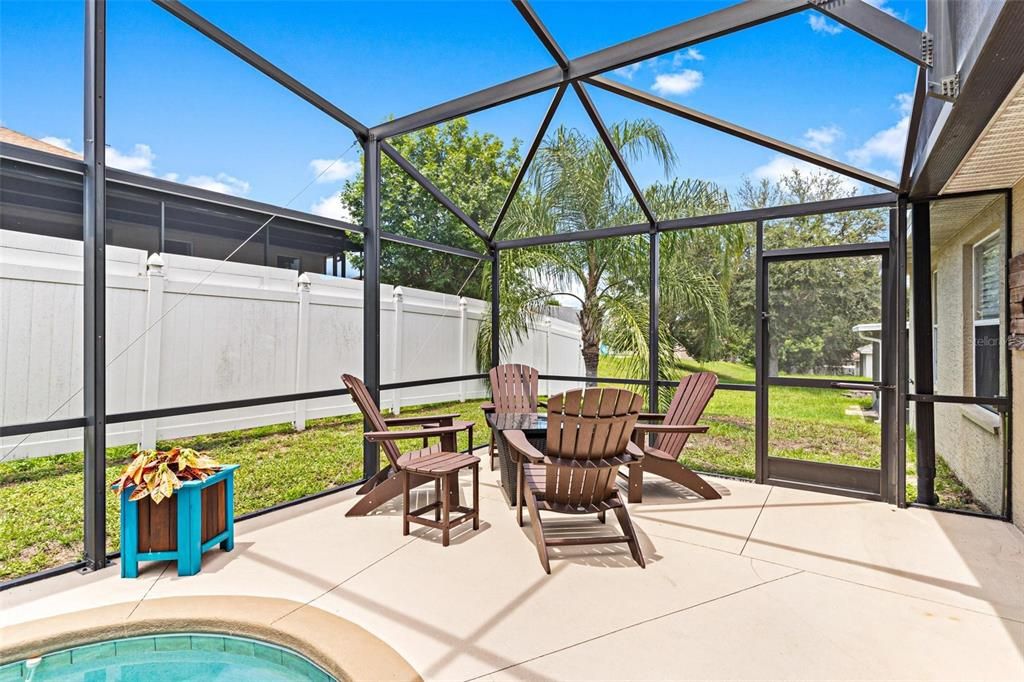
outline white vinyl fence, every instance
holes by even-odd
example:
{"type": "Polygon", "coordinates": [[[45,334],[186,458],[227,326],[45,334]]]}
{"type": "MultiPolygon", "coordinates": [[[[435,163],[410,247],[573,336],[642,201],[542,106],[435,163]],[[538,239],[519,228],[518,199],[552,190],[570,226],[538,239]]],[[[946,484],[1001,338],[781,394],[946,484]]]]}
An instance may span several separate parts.
{"type": "MultiPolygon", "coordinates": [[[[107,247],[107,412],[112,413],[340,388],[340,373],[362,374],[362,282],[260,266],[231,263],[117,247],[107,247]]],[[[15,424],[82,415],[82,242],[0,230],[0,424],[15,424]]],[[[381,288],[381,381],[387,383],[476,373],[476,335],[489,307],[484,301],[383,284],[381,288]]],[[[187,415],[108,426],[109,445],[137,443],[150,448],[158,440],[289,422],[302,429],[306,420],[356,412],[350,400],[346,396],[187,415]]],[[[583,374],[578,324],[547,317],[535,321],[526,340],[504,361],[525,362],[548,374],[583,374]]],[[[403,406],[485,397],[486,382],[468,381],[386,391],[381,403],[397,411],[403,406]]],[[[81,428],[0,439],[0,459],[15,459],[81,450],[81,428]]],[[[564,390],[568,385],[552,381],[546,392],[564,390]]]]}

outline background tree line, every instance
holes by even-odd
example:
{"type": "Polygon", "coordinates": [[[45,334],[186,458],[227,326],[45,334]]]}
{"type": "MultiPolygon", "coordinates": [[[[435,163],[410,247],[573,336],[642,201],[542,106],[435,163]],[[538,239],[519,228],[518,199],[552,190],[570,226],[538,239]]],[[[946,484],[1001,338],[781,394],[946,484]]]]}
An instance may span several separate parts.
{"type": "MultiPolygon", "coordinates": [[[[648,362],[648,237],[640,235],[502,251],[500,346],[508,352],[526,332],[531,316],[543,314],[550,304],[575,308],[583,340],[581,352],[588,376],[597,376],[601,353],[616,352],[629,376],[646,377],[648,362]]],[[[724,360],[754,363],[754,225],[745,224],[661,233],[659,348],[663,374],[672,376],[675,355],[681,352],[701,361],[724,360]]],[[[770,269],[772,343],[769,362],[775,372],[808,372],[826,365],[844,365],[863,341],[851,330],[855,324],[880,320],[877,263],[859,258],[788,264],[770,269]]],[[[644,222],[644,217],[599,138],[562,126],[548,133],[501,227],[500,238],[508,239],[644,222]]],[[[846,181],[831,174],[796,170],[776,182],[745,180],[734,199],[725,189],[709,181],[672,179],[677,154],[661,127],[646,118],[613,124],[609,132],[628,163],[653,159],[665,177],[642,190],[655,215],[676,218],[849,196],[853,190],[846,181]]],[[[490,229],[521,162],[518,139],[507,145],[495,135],[472,130],[463,118],[394,139],[391,144],[483,228],[490,229]]],[[[483,252],[480,240],[386,157],[382,159],[381,230],[483,252]]],[[[490,282],[488,263],[386,242],[382,250],[382,281],[489,300],[490,282]]],[[[871,241],[885,237],[886,212],[859,211],[770,222],[765,226],[765,249],[871,241]]],[[[339,198],[357,221],[362,219],[362,178],[348,181],[339,198]]],[[[487,366],[491,329],[486,322],[477,343],[481,366],[487,366]]]]}

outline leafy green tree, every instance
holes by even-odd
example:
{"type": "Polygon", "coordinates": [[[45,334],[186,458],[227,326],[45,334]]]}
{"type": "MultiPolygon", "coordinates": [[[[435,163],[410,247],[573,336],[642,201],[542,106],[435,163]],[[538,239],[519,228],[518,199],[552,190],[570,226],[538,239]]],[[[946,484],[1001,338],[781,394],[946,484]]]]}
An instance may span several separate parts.
{"type": "MultiPolygon", "coordinates": [[[[582,356],[588,377],[596,377],[602,348],[622,352],[626,373],[636,377],[647,376],[649,341],[648,240],[644,235],[537,247],[502,252],[501,331],[502,346],[508,350],[522,337],[530,316],[539,312],[552,294],[577,299],[582,339],[582,356]]],[[[502,227],[505,238],[590,230],[643,221],[638,208],[601,140],[563,126],[554,131],[539,149],[527,178],[502,227]]],[[[719,274],[731,268],[737,249],[736,235],[725,229],[714,232],[716,247],[726,247],[730,255],[725,257],[710,245],[705,248],[706,258],[716,264],[711,268],[696,258],[698,238],[682,232],[663,236],[661,295],[666,313],[659,323],[659,345],[662,367],[671,368],[676,343],[672,335],[673,324],[688,329],[694,339],[698,320],[706,321],[705,333],[715,335],[727,318],[719,274]]],[[[620,122],[610,127],[611,138],[628,163],[652,157],[668,176],[675,162],[675,153],[662,128],[648,119],[620,122]]],[[[728,205],[728,196],[709,183],[676,181],[652,186],[646,193],[658,215],[681,217],[728,205]]],[[[488,339],[491,331],[485,324],[483,339],[488,339]]]]}
{"type": "MultiPolygon", "coordinates": [[[[769,372],[807,373],[825,367],[846,364],[857,347],[866,343],[851,329],[857,324],[880,321],[880,264],[877,258],[857,257],[772,264],[769,271],[770,343],[769,372]]],[[[887,212],[883,210],[862,210],[773,221],[765,224],[765,249],[773,249],[877,241],[886,238],[887,212]]],[[[744,183],[739,192],[740,199],[749,208],[827,200],[856,194],[845,179],[823,172],[806,173],[795,169],[777,182],[744,183]]],[[[754,315],[754,265],[752,253],[739,271],[742,279],[732,291],[736,339],[745,338],[742,344],[753,351],[754,315]]]]}
{"type": "MultiPolygon", "coordinates": [[[[470,130],[467,119],[461,118],[389,140],[392,145],[468,215],[485,229],[489,229],[521,163],[518,139],[508,146],[496,135],[470,130]]],[[[381,230],[438,243],[483,252],[483,242],[392,161],[381,156],[381,230]]],[[[381,256],[381,278],[383,282],[449,293],[462,292],[465,296],[482,297],[489,270],[477,262],[416,247],[384,242],[381,256]]],[[[363,180],[361,176],[346,182],[339,199],[358,223],[363,217],[363,180]]]]}
{"type": "MultiPolygon", "coordinates": [[[[721,359],[729,327],[728,294],[747,247],[751,240],[750,231],[743,226],[727,225],[661,233],[661,321],[668,326],[668,336],[690,356],[702,361],[721,359]]],[[[701,180],[676,180],[667,184],[655,183],[644,192],[648,202],[657,216],[680,218],[711,215],[726,212],[731,208],[728,193],[713,183],[701,180]]]]}

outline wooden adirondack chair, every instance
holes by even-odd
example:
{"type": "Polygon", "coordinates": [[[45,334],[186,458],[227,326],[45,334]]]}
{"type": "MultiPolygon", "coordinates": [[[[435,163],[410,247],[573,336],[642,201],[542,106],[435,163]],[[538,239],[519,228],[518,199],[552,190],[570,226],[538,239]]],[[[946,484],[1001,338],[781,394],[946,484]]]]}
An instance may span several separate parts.
{"type": "Polygon", "coordinates": [[[606,388],[574,389],[549,399],[546,453],[542,453],[529,443],[522,431],[505,431],[504,435],[516,457],[519,498],[516,503],[518,524],[523,525],[522,509],[524,501],[529,511],[539,557],[546,572],[551,574],[547,547],[588,544],[627,543],[634,560],[643,568],[645,562],[624,502],[616,484],[617,475],[621,467],[635,465],[643,459],[643,453],[630,439],[643,402],[642,397],[627,390],[606,388]],[[539,511],[573,514],[596,514],[602,523],[608,510],[615,512],[623,535],[546,538],[539,511]]]}
{"type": "MultiPolygon", "coordinates": [[[[379,442],[388,460],[388,464],[362,485],[356,493],[365,496],[347,512],[345,516],[363,516],[390,500],[403,494],[401,470],[410,463],[440,452],[458,453],[457,434],[468,430],[471,444],[473,422],[455,421],[456,414],[407,417],[384,418],[364,383],[354,375],[344,374],[341,379],[372,430],[364,433],[364,437],[371,442],[379,442]],[[396,444],[396,440],[413,439],[423,439],[424,448],[402,454],[396,444]],[[416,426],[420,428],[410,430],[389,430],[398,426],[416,426]],[[438,436],[439,442],[429,446],[428,439],[438,436]]],[[[409,489],[434,481],[436,494],[440,495],[440,480],[414,474],[409,474],[409,489]]],[[[458,485],[448,485],[449,491],[454,500],[449,500],[453,507],[458,506],[458,485]]]]}
{"type": "Polygon", "coordinates": [[[642,479],[645,472],[655,474],[679,483],[707,499],[721,499],[721,494],[700,476],[681,464],[678,458],[692,433],[707,433],[708,427],[697,424],[718,384],[717,376],[710,372],[700,372],[689,375],[680,381],[666,414],[642,413],[635,429],[635,440],[643,449],[645,457],[641,465],[629,468],[629,502],[634,503],[642,502],[642,479]],[[653,443],[647,444],[648,433],[656,434],[653,443]],[[643,423],[646,421],[659,421],[659,424],[643,423]]]}
{"type": "MultiPolygon", "coordinates": [[[[529,413],[536,412],[541,405],[538,398],[539,374],[538,369],[522,364],[503,364],[489,370],[493,402],[482,406],[483,412],[506,413],[520,412],[529,413]]],[[[490,464],[492,471],[497,453],[495,437],[492,432],[490,446],[490,464]]]]}

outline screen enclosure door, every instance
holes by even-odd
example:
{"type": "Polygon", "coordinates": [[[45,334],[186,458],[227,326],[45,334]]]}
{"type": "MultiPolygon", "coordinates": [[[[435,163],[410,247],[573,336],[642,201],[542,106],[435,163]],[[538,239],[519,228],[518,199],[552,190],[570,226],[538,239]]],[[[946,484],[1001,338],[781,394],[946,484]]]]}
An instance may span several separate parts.
{"type": "Polygon", "coordinates": [[[892,334],[892,285],[888,242],[763,251],[758,261],[757,416],[757,477],[759,482],[893,502],[894,488],[890,484],[896,411],[895,348],[898,341],[892,334]]]}

